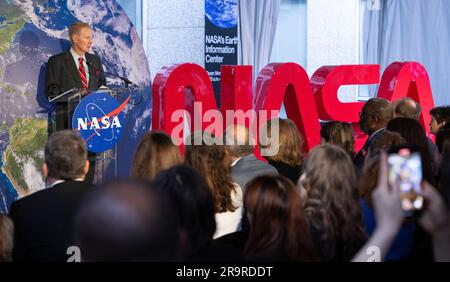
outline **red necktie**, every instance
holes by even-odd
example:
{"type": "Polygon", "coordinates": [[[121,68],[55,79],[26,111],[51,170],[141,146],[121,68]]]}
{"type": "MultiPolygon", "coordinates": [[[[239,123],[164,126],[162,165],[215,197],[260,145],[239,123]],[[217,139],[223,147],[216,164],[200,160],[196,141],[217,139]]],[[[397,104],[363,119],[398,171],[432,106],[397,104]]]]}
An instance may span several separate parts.
{"type": "Polygon", "coordinates": [[[84,88],[84,89],[88,88],[88,84],[86,74],[84,67],[83,60],[84,62],[83,58],[80,57],[79,60],[79,73],[82,83],[82,88],[84,88]]]}

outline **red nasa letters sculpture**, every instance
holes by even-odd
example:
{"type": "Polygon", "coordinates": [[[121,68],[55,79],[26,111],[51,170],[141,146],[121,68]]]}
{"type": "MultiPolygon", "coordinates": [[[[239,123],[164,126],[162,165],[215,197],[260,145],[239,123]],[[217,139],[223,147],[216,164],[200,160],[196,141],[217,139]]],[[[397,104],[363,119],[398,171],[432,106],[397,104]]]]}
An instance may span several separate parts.
{"type": "MultiPolygon", "coordinates": [[[[380,79],[380,66],[372,64],[331,66],[323,66],[316,71],[310,79],[303,68],[295,63],[271,63],[262,69],[257,78],[254,93],[252,93],[252,66],[221,66],[221,112],[224,117],[227,110],[255,111],[258,116],[261,111],[280,110],[283,102],[288,118],[292,119],[305,138],[305,149],[309,150],[320,143],[320,127],[319,120],[337,120],[353,123],[356,134],[355,151],[359,150],[367,137],[359,130],[358,121],[363,102],[343,103],[338,100],[338,90],[341,85],[377,84],[380,79]]],[[[176,129],[178,138],[183,139],[183,126],[182,117],[178,116],[174,118],[173,112],[185,110],[193,117],[188,123],[193,128],[205,129],[211,126],[212,120],[201,118],[210,110],[218,110],[211,82],[206,71],[196,64],[184,63],[169,66],[162,69],[156,75],[152,90],[153,100],[152,129],[166,131],[170,136],[176,129]],[[193,102],[201,102],[201,108],[195,111],[193,102]]],[[[377,96],[392,101],[407,96],[420,103],[423,111],[419,120],[429,135],[430,111],[434,106],[429,78],[424,66],[417,62],[394,62],[386,68],[382,76],[377,96]]],[[[267,118],[274,117],[269,114],[267,118]]]]}

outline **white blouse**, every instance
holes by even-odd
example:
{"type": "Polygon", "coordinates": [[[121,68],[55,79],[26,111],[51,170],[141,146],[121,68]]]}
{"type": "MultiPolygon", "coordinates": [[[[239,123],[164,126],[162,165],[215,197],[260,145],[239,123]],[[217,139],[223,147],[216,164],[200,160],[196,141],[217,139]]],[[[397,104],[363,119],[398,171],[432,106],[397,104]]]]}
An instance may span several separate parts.
{"type": "Polygon", "coordinates": [[[215,239],[230,233],[236,232],[241,230],[241,224],[243,213],[243,195],[241,187],[238,184],[234,183],[235,188],[231,196],[234,206],[238,208],[234,212],[229,211],[215,214],[216,228],[215,234],[213,235],[213,239],[215,239]]]}

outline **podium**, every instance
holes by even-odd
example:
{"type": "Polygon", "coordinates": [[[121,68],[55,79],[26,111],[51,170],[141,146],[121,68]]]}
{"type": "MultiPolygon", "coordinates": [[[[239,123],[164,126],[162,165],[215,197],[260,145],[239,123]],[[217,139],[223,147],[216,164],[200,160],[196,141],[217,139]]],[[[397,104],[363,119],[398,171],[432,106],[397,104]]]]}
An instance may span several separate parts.
{"type": "MultiPolygon", "coordinates": [[[[104,93],[116,100],[132,90],[128,88],[124,89],[94,89],[96,90],[73,88],[57,96],[49,97],[49,102],[56,102],[56,128],[54,127],[52,132],[65,129],[72,129],[72,120],[76,107],[79,105],[83,98],[100,93],[104,93]]],[[[106,179],[106,169],[112,164],[114,169],[112,177],[117,178],[117,141],[111,149],[96,153],[88,150],[88,159],[90,162],[92,167],[95,167],[95,171],[93,171],[93,182],[96,184],[102,184],[106,179]]],[[[94,130],[97,135],[100,136],[100,130],[94,130]]],[[[87,118],[91,122],[89,115],[87,118]]],[[[87,143],[88,140],[83,140],[87,143]]]]}
{"type": "Polygon", "coordinates": [[[83,97],[90,94],[95,92],[95,90],[91,90],[75,88],[71,89],[54,97],[49,97],[48,101],[56,103],[56,118],[54,118],[56,124],[53,128],[52,133],[59,130],[68,129],[72,129],[72,118],[74,110],[83,97]],[[63,113],[66,116],[63,119],[63,113]]]}

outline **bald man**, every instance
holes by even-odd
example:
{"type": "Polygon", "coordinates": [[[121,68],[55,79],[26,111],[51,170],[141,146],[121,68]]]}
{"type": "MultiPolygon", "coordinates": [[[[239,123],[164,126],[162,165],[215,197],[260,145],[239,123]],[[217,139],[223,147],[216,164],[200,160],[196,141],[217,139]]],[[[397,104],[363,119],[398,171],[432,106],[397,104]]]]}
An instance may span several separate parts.
{"type": "Polygon", "coordinates": [[[411,98],[407,97],[405,97],[400,99],[393,102],[393,118],[400,117],[408,118],[418,120],[420,116],[421,112],[421,108],[420,104],[419,104],[411,98]]]}

